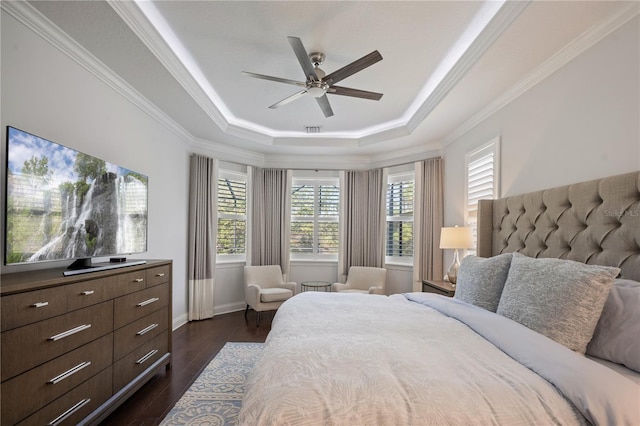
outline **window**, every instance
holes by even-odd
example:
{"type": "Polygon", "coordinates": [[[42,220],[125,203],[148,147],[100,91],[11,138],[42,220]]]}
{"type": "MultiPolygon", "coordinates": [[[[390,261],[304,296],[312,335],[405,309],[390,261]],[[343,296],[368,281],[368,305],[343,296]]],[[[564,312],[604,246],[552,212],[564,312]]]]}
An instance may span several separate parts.
{"type": "Polygon", "coordinates": [[[415,178],[413,173],[406,173],[399,175],[390,175],[388,179],[387,190],[386,217],[387,215],[386,246],[386,258],[387,262],[391,262],[408,263],[413,261],[413,223],[414,201],[414,186],[415,178]]]}
{"type": "MultiPolygon", "coordinates": [[[[497,198],[499,191],[499,138],[497,138],[467,154],[465,160],[466,164],[465,207],[465,218],[466,226],[472,227],[474,246],[477,246],[477,221],[478,201],[482,199],[490,199],[497,198]]],[[[468,250],[467,254],[475,254],[475,250],[468,250]]]]}
{"type": "Polygon", "coordinates": [[[218,184],[218,224],[217,247],[217,255],[222,257],[226,260],[245,260],[246,236],[246,200],[247,196],[246,187],[246,175],[221,170],[219,173],[218,184]]]}
{"type": "Polygon", "coordinates": [[[339,188],[337,179],[294,179],[292,185],[291,212],[291,232],[290,249],[293,259],[336,259],[338,253],[339,213],[339,188]]]}

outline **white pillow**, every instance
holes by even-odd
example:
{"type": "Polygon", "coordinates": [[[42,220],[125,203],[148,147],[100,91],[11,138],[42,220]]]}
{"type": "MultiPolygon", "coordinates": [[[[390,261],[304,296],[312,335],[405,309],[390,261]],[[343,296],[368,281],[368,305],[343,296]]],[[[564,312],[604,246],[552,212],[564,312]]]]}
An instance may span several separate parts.
{"type": "Polygon", "coordinates": [[[601,316],[596,326],[593,337],[587,348],[586,354],[616,363],[622,364],[631,369],[640,373],[640,282],[629,280],[618,279],[614,282],[604,306],[601,316]]]}

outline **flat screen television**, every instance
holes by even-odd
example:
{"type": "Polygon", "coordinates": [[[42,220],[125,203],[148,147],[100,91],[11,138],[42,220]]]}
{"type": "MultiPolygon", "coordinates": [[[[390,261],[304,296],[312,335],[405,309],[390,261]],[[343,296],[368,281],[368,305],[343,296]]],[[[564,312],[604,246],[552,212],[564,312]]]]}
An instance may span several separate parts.
{"type": "Polygon", "coordinates": [[[141,174],[15,128],[8,126],[7,131],[5,222],[5,264],[10,265],[49,261],[75,260],[69,268],[80,270],[92,267],[91,258],[147,252],[148,210],[148,177],[141,174]]]}

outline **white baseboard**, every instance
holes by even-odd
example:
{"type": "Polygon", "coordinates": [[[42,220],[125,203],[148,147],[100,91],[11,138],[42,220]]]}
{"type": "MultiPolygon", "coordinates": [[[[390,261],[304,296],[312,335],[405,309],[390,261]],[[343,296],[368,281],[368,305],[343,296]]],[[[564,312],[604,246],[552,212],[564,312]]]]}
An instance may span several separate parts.
{"type": "MultiPolygon", "coordinates": [[[[246,304],[243,300],[242,302],[237,302],[216,306],[214,308],[214,315],[220,315],[243,310],[246,308],[246,304]]],[[[188,314],[185,312],[177,317],[173,318],[172,330],[174,331],[188,322],[188,314]]]]}
{"type": "Polygon", "coordinates": [[[175,318],[173,318],[172,330],[174,331],[188,322],[188,316],[186,312],[182,314],[175,318]]]}
{"type": "Polygon", "coordinates": [[[214,308],[214,315],[217,315],[229,313],[243,310],[246,308],[246,304],[243,300],[242,302],[237,302],[216,306],[214,308]]]}

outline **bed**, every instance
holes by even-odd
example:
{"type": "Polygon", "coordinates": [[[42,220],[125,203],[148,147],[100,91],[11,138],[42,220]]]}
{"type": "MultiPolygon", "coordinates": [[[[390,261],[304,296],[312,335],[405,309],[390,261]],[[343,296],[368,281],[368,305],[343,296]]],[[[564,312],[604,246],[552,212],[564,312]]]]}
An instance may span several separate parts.
{"type": "Polygon", "coordinates": [[[307,292],[294,296],[279,308],[261,356],[247,382],[238,423],[246,425],[336,425],[555,424],[640,425],[640,239],[640,171],[598,180],[481,203],[478,227],[478,256],[463,259],[455,298],[426,293],[410,293],[388,296],[307,292]]]}

